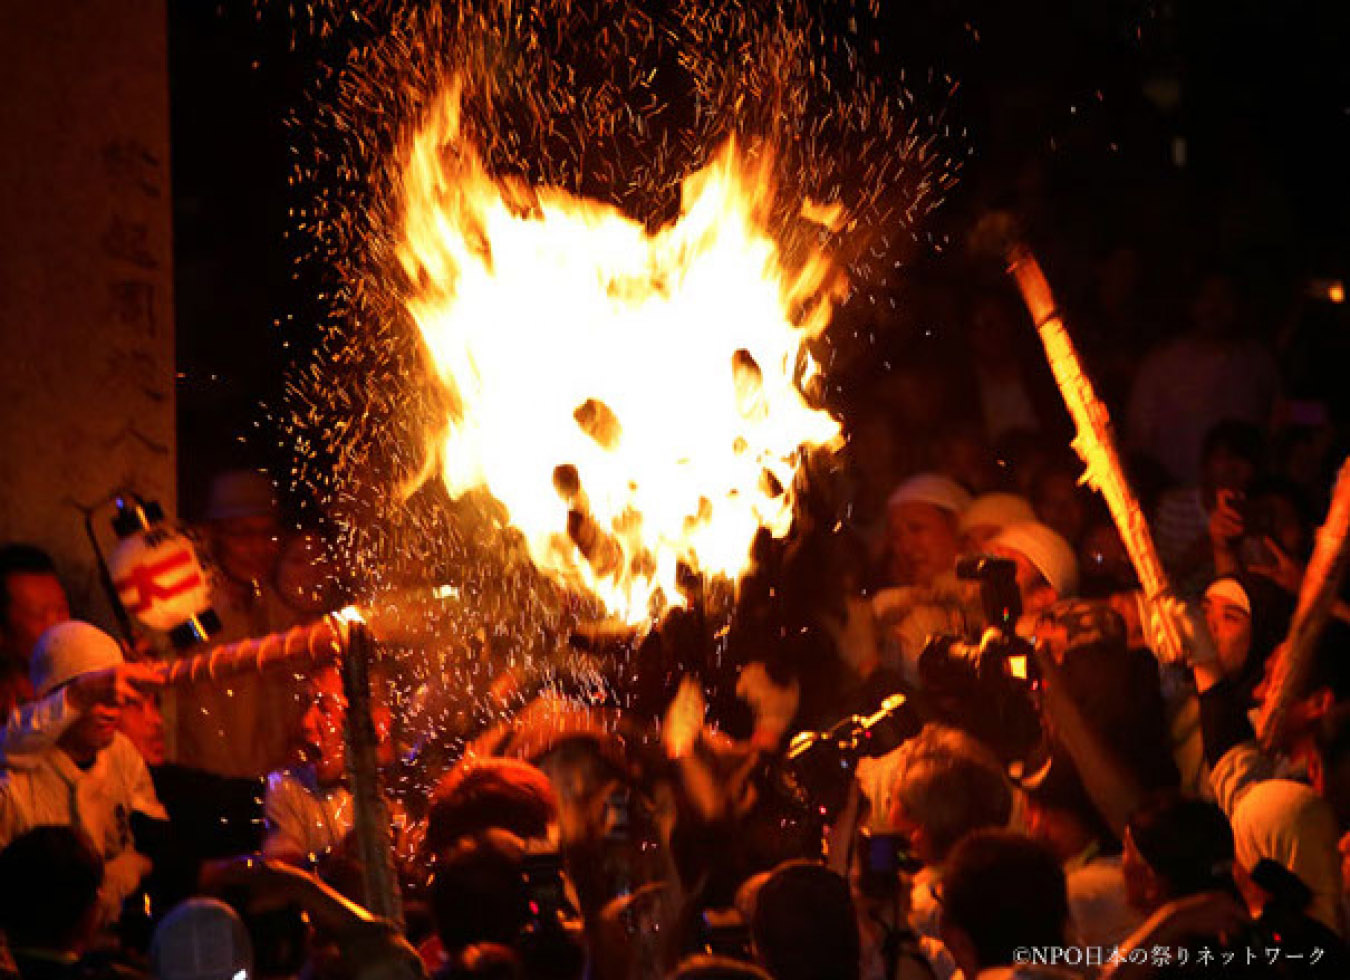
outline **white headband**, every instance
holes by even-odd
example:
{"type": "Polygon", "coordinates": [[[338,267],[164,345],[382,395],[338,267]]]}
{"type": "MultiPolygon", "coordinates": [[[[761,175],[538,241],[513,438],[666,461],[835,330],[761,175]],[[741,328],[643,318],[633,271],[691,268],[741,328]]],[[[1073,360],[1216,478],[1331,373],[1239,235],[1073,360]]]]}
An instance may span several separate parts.
{"type": "Polygon", "coordinates": [[[1216,580],[1209,585],[1205,593],[1206,598],[1218,599],[1239,607],[1250,616],[1251,612],[1250,598],[1243,587],[1237,580],[1230,577],[1223,577],[1216,580]]]}

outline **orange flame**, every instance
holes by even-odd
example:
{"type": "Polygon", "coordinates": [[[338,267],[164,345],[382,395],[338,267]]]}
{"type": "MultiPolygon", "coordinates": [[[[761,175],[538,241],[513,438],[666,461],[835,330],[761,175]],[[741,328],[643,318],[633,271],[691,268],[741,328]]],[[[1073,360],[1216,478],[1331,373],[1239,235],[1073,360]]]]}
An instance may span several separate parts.
{"type": "Polygon", "coordinates": [[[563,192],[490,177],[461,132],[457,89],[440,100],[400,160],[403,198],[399,258],[413,285],[407,304],[453,405],[440,448],[444,482],[453,499],[480,487],[491,493],[525,537],[535,564],[563,585],[595,595],[610,613],[636,625],[681,600],[676,573],[681,564],[703,575],[736,578],[745,568],[757,528],[784,536],[792,521],[794,479],[803,448],[838,444],[840,425],[804,400],[799,385],[819,370],[803,344],[826,326],[842,280],[822,252],[788,268],[767,226],[773,188],[767,161],[751,166],[729,143],[708,166],[684,180],[679,220],[651,232],[614,208],[563,192]]]}

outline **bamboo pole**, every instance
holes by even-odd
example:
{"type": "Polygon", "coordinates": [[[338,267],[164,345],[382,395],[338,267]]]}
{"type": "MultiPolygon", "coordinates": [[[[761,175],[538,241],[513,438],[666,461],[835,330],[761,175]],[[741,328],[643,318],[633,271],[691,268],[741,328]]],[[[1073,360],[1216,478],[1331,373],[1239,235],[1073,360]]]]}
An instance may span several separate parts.
{"type": "Polygon", "coordinates": [[[354,833],[362,866],[365,904],[370,911],[403,927],[403,914],[394,861],[390,816],[377,765],[378,738],[371,714],[370,665],[374,650],[374,639],[365,624],[359,621],[349,624],[345,655],[341,661],[342,680],[347,702],[346,729],[346,756],[348,777],[353,800],[354,833]]]}
{"type": "Polygon", "coordinates": [[[1271,681],[1256,724],[1257,737],[1268,750],[1278,743],[1283,735],[1291,705],[1303,693],[1316,653],[1316,644],[1331,614],[1350,554],[1350,461],[1348,457],[1340,470],[1326,519],[1317,534],[1313,552],[1301,583],[1298,601],[1286,641],[1278,650],[1271,668],[1271,681]]]}
{"type": "MultiPolygon", "coordinates": [[[[1057,307],[1047,281],[1035,257],[1025,245],[1017,242],[1008,249],[1009,266],[1044,345],[1049,363],[1077,432],[1072,445],[1087,467],[1081,481],[1103,495],[1138,577],[1147,603],[1155,607],[1171,590],[1143,511],[1127,479],[1119,457],[1106,405],[1098,398],[1057,307]]],[[[1185,660],[1185,647],[1176,623],[1165,612],[1154,617],[1160,627],[1154,653],[1165,663],[1185,660]]]]}

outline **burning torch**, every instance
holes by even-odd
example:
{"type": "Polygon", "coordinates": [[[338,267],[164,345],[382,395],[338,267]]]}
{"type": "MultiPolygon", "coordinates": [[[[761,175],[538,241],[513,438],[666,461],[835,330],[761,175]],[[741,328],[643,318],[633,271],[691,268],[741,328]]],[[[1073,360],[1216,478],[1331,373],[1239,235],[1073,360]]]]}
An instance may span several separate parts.
{"type": "Polygon", "coordinates": [[[1257,736],[1266,748],[1274,747],[1284,733],[1290,707],[1303,690],[1315,656],[1317,642],[1329,618],[1350,558],[1350,459],[1346,459],[1339,473],[1327,517],[1317,534],[1312,555],[1302,581],[1297,605],[1286,641],[1278,649],[1273,662],[1269,688],[1256,724],[1257,736]]]}
{"type": "Polygon", "coordinates": [[[1187,658],[1186,645],[1170,604],[1164,601],[1171,593],[1171,587],[1156,550],[1143,510],[1129,483],[1120,459],[1107,406],[1099,399],[1087,375],[1039,263],[1026,244],[1017,237],[1012,218],[997,213],[986,219],[976,231],[977,245],[987,249],[995,248],[1006,260],[1041,339],[1058,386],[1077,431],[1072,445],[1087,467],[1080,481],[1097,490],[1104,498],[1142,586],[1144,598],[1153,615],[1147,618],[1155,624],[1154,653],[1164,662],[1180,662],[1187,658]]]}

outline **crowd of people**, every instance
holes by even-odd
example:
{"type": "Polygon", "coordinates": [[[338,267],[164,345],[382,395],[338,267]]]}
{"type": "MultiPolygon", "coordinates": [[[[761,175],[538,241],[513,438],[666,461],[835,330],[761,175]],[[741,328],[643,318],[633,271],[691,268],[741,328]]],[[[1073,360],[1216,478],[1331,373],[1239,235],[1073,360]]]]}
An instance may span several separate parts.
{"type": "MultiPolygon", "coordinates": [[[[991,287],[972,295],[958,362],[923,354],[886,377],[849,421],[846,450],[819,470],[793,537],[759,550],[728,631],[720,687],[706,649],[681,649],[678,613],[607,668],[603,651],[587,654],[589,667],[635,680],[630,700],[569,699],[564,682],[522,697],[458,753],[431,752],[400,737],[396,671],[375,670],[370,712],[385,789],[376,843],[358,833],[360,798],[350,780],[347,689],[337,667],[245,673],[166,687],[160,662],[177,654],[151,641],[124,642],[73,616],[54,563],[36,545],[0,547],[0,892],[1,974],[24,978],[128,976],[236,980],[246,976],[765,977],[786,980],[1196,975],[1345,977],[1350,846],[1350,606],[1336,601],[1309,678],[1273,745],[1253,727],[1280,659],[1343,444],[1335,405],[1287,397],[1290,378],[1278,350],[1242,325],[1236,279],[1219,271],[1196,280],[1186,331],[1131,359],[1095,333],[1082,346],[1118,421],[1124,456],[1176,594],[1149,602],[1103,501],[1082,485],[1066,416],[1013,294],[991,287]],[[373,896],[372,854],[388,856],[394,894],[373,896]],[[1167,630],[1183,639],[1182,659],[1155,656],[1167,630]]],[[[241,471],[217,478],[199,529],[224,643],[311,622],[341,605],[341,575],[318,533],[286,533],[270,480],[241,471]]]]}

